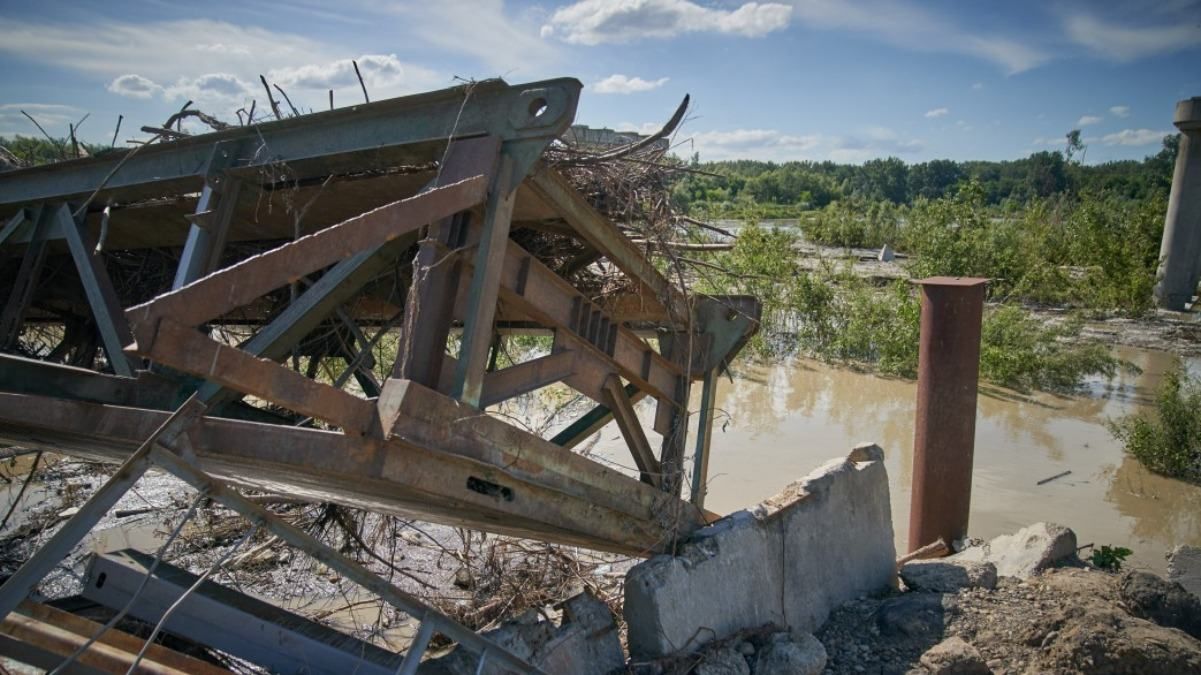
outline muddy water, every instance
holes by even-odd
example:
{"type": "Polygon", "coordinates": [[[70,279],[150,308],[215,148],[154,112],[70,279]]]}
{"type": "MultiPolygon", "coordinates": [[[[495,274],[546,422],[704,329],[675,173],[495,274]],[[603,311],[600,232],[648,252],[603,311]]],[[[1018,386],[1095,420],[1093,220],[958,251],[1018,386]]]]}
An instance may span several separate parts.
{"type": "MultiPolygon", "coordinates": [[[[973,537],[989,538],[1040,520],[1054,520],[1074,527],[1081,543],[1120,545],[1134,550],[1133,565],[1163,572],[1165,550],[1179,543],[1201,544],[1201,488],[1153,475],[1125,456],[1104,425],[1106,420],[1146,405],[1172,356],[1161,352],[1121,349],[1119,355],[1141,367],[1142,374],[1123,374],[1110,381],[1090,381],[1084,394],[1068,397],[1045,395],[1024,396],[995,388],[982,389],[979,399],[970,530],[973,537]],[[1040,486],[1037,481],[1068,470],[1072,474],[1040,486]]],[[[723,379],[718,390],[719,413],[711,450],[709,508],[722,514],[755,504],[832,457],[843,455],[859,441],[874,441],[885,449],[898,549],[905,547],[910,494],[915,382],[872,376],[803,359],[769,367],[744,367],[732,383],[723,379]]],[[[621,464],[623,448],[615,428],[604,429],[597,451],[621,464]]],[[[1193,359],[1189,368],[1201,371],[1201,360],[1193,359]]]]}

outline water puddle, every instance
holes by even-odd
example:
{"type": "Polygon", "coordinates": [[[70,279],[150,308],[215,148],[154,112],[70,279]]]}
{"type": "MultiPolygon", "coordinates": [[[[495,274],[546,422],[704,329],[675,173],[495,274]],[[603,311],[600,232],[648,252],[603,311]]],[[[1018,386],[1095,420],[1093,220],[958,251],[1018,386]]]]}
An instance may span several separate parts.
{"type": "MultiPolygon", "coordinates": [[[[1082,394],[1070,397],[1039,394],[1027,396],[989,386],[981,390],[977,423],[971,522],[971,536],[986,538],[1011,532],[1034,521],[1053,520],[1073,527],[1081,544],[1120,545],[1134,550],[1131,565],[1163,572],[1165,551],[1178,544],[1201,545],[1201,488],[1152,474],[1125,456],[1104,422],[1146,405],[1173,356],[1164,352],[1119,348],[1118,355],[1142,368],[1142,374],[1123,373],[1111,381],[1090,381],[1082,394]],[[1072,473],[1042,485],[1037,482],[1065,471],[1072,473]]],[[[710,492],[705,506],[722,514],[741,509],[767,498],[830,458],[844,455],[858,442],[873,441],[885,449],[898,549],[905,548],[909,507],[916,383],[880,377],[798,359],[767,367],[743,366],[734,381],[723,380],[718,387],[718,407],[710,464],[710,492]]],[[[632,464],[614,425],[605,428],[594,452],[620,465],[632,464]]],[[[1201,358],[1189,361],[1190,370],[1201,371],[1201,358]]]]}

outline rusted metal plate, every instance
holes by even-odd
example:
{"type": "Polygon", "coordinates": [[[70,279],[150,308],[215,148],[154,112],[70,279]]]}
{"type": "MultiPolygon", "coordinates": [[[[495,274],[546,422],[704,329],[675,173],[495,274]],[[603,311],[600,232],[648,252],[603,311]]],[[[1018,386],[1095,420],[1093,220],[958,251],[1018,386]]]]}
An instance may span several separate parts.
{"type": "Polygon", "coordinates": [[[368,248],[378,246],[430,223],[476,205],[485,199],[489,176],[481,175],[401,200],[250,258],[130,309],[126,313],[131,324],[150,322],[159,317],[169,317],[181,325],[195,326],[220,316],[269,292],[368,248]]]}

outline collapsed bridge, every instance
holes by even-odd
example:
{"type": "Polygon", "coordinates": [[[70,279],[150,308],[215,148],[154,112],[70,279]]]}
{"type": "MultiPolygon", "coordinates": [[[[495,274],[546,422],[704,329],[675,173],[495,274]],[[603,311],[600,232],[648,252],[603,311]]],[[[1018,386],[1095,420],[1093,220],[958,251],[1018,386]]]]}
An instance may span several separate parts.
{"type": "Polygon", "coordinates": [[[653,243],[632,241],[543,157],[573,122],[582,84],[572,78],[512,86],[498,80],[191,136],[162,131],[162,140],[124,151],[0,173],[0,440],[127,465],[113,480],[128,488],[151,459],[176,473],[240,486],[512,535],[641,555],[663,551],[706,520],[703,499],[716,377],[757,328],[760,309],[756,298],[697,296],[669,280],[651,256],[653,243]],[[550,439],[541,437],[486,412],[489,407],[554,383],[564,383],[596,406],[550,439]],[[639,472],[637,479],[570,450],[611,420],[616,420],[639,472]],[[498,335],[547,335],[550,353],[498,369],[498,335]],[[656,452],[633,407],[644,396],[655,399],[654,430],[663,440],[656,452]],[[388,377],[376,378],[373,359],[386,335],[398,344],[388,377]],[[597,265],[615,274],[599,288],[580,273],[597,265]],[[689,414],[698,421],[693,465],[687,468],[689,414]],[[690,389],[703,380],[700,410],[689,410],[690,389]],[[342,373],[334,379],[322,373],[336,361],[342,373]],[[682,496],[691,472],[690,499],[682,496]]]}

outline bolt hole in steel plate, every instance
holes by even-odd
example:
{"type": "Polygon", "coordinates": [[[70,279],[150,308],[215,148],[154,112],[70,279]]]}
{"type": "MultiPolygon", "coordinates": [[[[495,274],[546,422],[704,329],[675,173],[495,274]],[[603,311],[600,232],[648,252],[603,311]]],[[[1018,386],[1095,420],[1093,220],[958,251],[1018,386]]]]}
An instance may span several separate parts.
{"type": "Polygon", "coordinates": [[[564,91],[556,88],[539,88],[522,91],[512,113],[510,121],[516,129],[534,129],[552,126],[557,123],[566,111],[567,103],[567,97],[564,91]]]}

